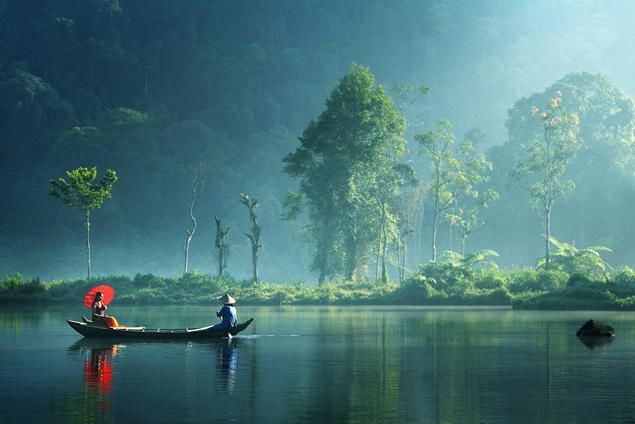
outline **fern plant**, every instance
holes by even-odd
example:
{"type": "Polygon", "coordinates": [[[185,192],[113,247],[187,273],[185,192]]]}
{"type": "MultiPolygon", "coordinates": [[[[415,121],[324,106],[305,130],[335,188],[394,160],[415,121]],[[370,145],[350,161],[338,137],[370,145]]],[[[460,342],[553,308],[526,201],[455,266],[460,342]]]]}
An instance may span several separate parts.
{"type": "Polygon", "coordinates": [[[500,256],[494,250],[481,250],[464,255],[453,251],[446,251],[441,254],[439,261],[426,264],[419,267],[418,274],[423,275],[435,289],[450,294],[463,290],[459,286],[464,283],[472,284],[475,269],[480,268],[498,268],[496,264],[491,258],[500,256]]]}
{"type": "Polygon", "coordinates": [[[465,271],[465,273],[470,274],[476,268],[491,268],[498,269],[497,265],[492,258],[495,257],[499,257],[499,255],[496,251],[489,249],[485,249],[466,254],[461,254],[454,251],[444,251],[442,254],[442,261],[440,262],[450,264],[465,271]]]}
{"type": "Polygon", "coordinates": [[[559,241],[554,237],[550,237],[549,241],[557,250],[553,252],[549,263],[543,258],[539,259],[537,265],[538,269],[555,269],[563,271],[569,274],[581,274],[588,277],[597,277],[599,274],[605,281],[609,282],[610,273],[614,270],[601,256],[604,252],[612,253],[611,249],[605,246],[591,246],[584,248],[578,248],[571,244],[559,241]]]}

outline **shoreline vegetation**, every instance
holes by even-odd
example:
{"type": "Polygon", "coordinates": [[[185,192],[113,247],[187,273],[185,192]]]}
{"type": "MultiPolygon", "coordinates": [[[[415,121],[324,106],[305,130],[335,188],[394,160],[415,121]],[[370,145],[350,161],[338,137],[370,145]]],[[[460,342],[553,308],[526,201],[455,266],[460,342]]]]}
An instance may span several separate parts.
{"type": "Polygon", "coordinates": [[[55,280],[44,282],[37,278],[29,280],[18,273],[0,278],[0,304],[24,305],[45,303],[60,304],[73,304],[81,301],[88,290],[96,284],[109,284],[115,288],[117,305],[197,305],[217,303],[216,297],[228,291],[243,305],[416,305],[439,306],[510,306],[515,309],[554,310],[635,310],[635,271],[626,267],[612,273],[610,278],[588,278],[580,274],[572,274],[559,270],[521,268],[509,270],[481,269],[467,272],[458,268],[428,264],[422,266],[409,278],[402,283],[373,281],[360,282],[332,281],[316,285],[301,282],[281,284],[263,282],[255,285],[250,281],[241,281],[228,277],[216,277],[196,272],[187,273],[180,277],[165,277],[149,274],[138,274],[133,277],[119,276],[98,277],[90,280],[55,280]]]}

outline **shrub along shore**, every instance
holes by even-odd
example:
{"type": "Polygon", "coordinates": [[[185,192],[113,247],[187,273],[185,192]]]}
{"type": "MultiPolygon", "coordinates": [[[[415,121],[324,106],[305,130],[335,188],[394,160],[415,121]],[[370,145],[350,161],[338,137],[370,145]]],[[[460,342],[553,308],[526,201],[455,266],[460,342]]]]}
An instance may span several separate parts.
{"type": "Polygon", "coordinates": [[[635,272],[627,267],[613,274],[609,280],[591,280],[581,275],[555,270],[538,270],[527,268],[503,271],[497,269],[477,270],[468,273],[449,268],[423,266],[407,280],[401,283],[359,282],[334,281],[319,285],[310,285],[300,282],[287,284],[261,283],[254,285],[247,281],[239,281],[229,277],[220,278],[198,273],[189,273],[177,278],[163,277],[150,274],[138,274],[131,278],[123,276],[98,277],[90,280],[57,280],[42,282],[38,279],[28,280],[19,274],[0,278],[0,304],[60,303],[73,304],[82,301],[86,292],[95,285],[108,284],[114,287],[117,294],[115,302],[119,305],[156,305],[217,304],[216,297],[228,291],[243,305],[459,305],[510,306],[519,309],[596,309],[635,310],[635,272]]]}

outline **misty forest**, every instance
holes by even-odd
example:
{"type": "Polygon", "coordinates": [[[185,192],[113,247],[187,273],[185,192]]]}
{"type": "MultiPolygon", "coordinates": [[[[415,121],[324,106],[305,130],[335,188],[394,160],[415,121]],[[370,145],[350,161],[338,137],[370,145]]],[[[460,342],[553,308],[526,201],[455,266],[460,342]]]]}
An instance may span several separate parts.
{"type": "Polygon", "coordinates": [[[621,309],[635,307],[634,239],[635,169],[635,85],[628,48],[635,34],[623,2],[567,1],[504,2],[336,1],[252,2],[166,1],[99,0],[11,1],[0,1],[0,275],[0,297],[5,301],[68,300],[96,281],[119,281],[123,302],[136,303],[142,298],[163,302],[201,301],[229,286],[253,303],[347,303],[514,304],[520,307],[595,306],[621,309]]]}

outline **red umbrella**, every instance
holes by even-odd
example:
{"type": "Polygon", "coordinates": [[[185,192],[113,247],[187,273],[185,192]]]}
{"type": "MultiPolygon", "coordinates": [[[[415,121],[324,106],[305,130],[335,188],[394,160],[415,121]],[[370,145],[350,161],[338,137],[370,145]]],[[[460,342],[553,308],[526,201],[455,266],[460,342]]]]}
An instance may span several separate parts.
{"type": "Polygon", "coordinates": [[[102,303],[105,305],[109,304],[113,299],[115,294],[114,290],[111,286],[107,285],[101,285],[94,287],[88,291],[84,298],[84,303],[86,307],[90,309],[95,298],[96,292],[103,292],[103,298],[102,303]]]}

